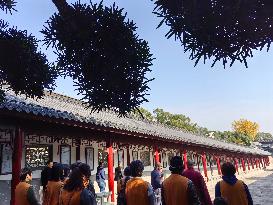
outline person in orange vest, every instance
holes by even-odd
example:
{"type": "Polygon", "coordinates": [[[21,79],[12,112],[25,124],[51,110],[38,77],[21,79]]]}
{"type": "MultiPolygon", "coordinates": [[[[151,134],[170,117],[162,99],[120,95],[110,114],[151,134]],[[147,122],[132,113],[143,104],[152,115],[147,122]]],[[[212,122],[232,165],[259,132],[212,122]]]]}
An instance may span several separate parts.
{"type": "Polygon", "coordinates": [[[61,180],[63,173],[63,169],[62,164],[56,163],[58,164],[54,164],[51,170],[51,176],[48,182],[47,187],[47,191],[45,197],[45,202],[42,204],[45,205],[59,205],[59,198],[60,192],[63,186],[63,182],[61,180]]]}
{"type": "Polygon", "coordinates": [[[73,167],[72,171],[68,179],[60,193],[60,198],[59,205],[96,205],[96,198],[94,194],[88,189],[89,181],[91,174],[90,166],[84,163],[79,163],[77,166],[73,167]]]}
{"type": "Polygon", "coordinates": [[[127,205],[154,205],[155,203],[155,197],[152,186],[141,178],[143,173],[144,168],[143,163],[139,160],[134,160],[136,161],[132,161],[130,165],[131,175],[132,178],[126,183],[125,196],[127,205]]]}
{"type": "Polygon", "coordinates": [[[182,205],[180,204],[187,205],[201,205],[201,204],[197,195],[194,185],[191,180],[183,176],[182,175],[184,168],[183,162],[181,157],[180,156],[176,156],[171,159],[170,164],[169,170],[171,171],[171,175],[163,181],[162,186],[161,195],[162,193],[162,205],[182,205]]]}
{"type": "Polygon", "coordinates": [[[27,168],[23,168],[21,171],[20,176],[20,181],[15,190],[15,204],[18,205],[39,205],[38,201],[36,198],[33,188],[30,184],[32,180],[32,173],[31,169],[27,168]]]}
{"type": "Polygon", "coordinates": [[[232,163],[228,162],[225,163],[221,165],[222,176],[222,180],[216,184],[215,189],[215,198],[217,197],[221,197],[225,199],[226,200],[228,205],[239,205],[237,204],[244,205],[253,205],[253,201],[251,195],[247,186],[243,181],[237,179],[235,175],[236,171],[236,169],[232,163]]]}

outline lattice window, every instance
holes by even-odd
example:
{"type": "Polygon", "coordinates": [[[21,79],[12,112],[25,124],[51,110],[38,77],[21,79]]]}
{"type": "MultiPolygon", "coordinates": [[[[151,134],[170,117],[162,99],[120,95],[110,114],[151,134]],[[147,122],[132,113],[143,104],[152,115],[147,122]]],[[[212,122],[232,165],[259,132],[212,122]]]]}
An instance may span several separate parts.
{"type": "Polygon", "coordinates": [[[102,164],[103,162],[103,166],[105,169],[108,165],[108,153],[106,151],[99,149],[98,152],[98,164],[101,160],[102,164]]]}
{"type": "Polygon", "coordinates": [[[144,166],[151,166],[150,153],[149,151],[141,151],[140,154],[140,159],[142,162],[144,166]]]}
{"type": "Polygon", "coordinates": [[[30,167],[34,169],[41,169],[45,166],[47,161],[51,159],[52,161],[52,145],[28,145],[27,147],[26,145],[25,156],[25,161],[26,167],[30,167]]]}

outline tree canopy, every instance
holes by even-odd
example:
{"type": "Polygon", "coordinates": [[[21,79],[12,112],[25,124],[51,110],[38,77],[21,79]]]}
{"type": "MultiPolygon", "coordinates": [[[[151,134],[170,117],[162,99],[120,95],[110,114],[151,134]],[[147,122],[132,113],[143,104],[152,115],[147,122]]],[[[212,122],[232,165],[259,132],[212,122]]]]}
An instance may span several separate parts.
{"type": "MultiPolygon", "coordinates": [[[[58,10],[46,23],[42,32],[45,35],[43,41],[47,47],[51,46],[54,48],[58,58],[56,62],[49,63],[44,55],[38,50],[37,39],[25,31],[19,31],[15,28],[9,28],[5,22],[1,21],[0,26],[0,91],[5,85],[12,89],[17,93],[25,94],[30,97],[42,97],[44,89],[54,89],[54,81],[57,76],[69,76],[73,79],[77,92],[83,96],[84,102],[95,111],[99,111],[105,109],[111,109],[123,115],[140,106],[143,102],[147,102],[146,96],[149,89],[148,83],[154,79],[148,79],[146,75],[151,69],[153,58],[148,45],[147,41],[140,39],[136,32],[137,27],[134,22],[128,19],[123,9],[117,7],[115,4],[109,7],[103,6],[102,2],[98,4],[83,4],[79,1],[71,5],[64,0],[52,0],[58,10]]],[[[15,2],[11,0],[2,0],[0,3],[2,10],[11,12],[14,10],[15,2]]],[[[3,89],[0,93],[3,100],[3,89]]]]}
{"type": "Polygon", "coordinates": [[[243,62],[247,68],[247,59],[253,56],[253,50],[261,50],[265,47],[269,48],[273,40],[273,29],[272,25],[273,17],[272,13],[273,7],[272,1],[268,0],[264,1],[260,0],[210,0],[195,1],[189,0],[154,0],[156,6],[154,12],[161,20],[158,27],[165,24],[170,28],[166,35],[167,39],[173,36],[184,46],[184,52],[190,51],[190,59],[195,60],[195,65],[200,61],[206,62],[209,58],[213,60],[212,68],[217,61],[221,61],[224,67],[229,63],[231,67],[235,61],[243,62]]]}
{"type": "Polygon", "coordinates": [[[255,122],[250,121],[245,119],[242,119],[235,121],[232,124],[233,129],[236,133],[241,134],[247,136],[252,140],[250,141],[255,141],[257,134],[259,130],[259,125],[255,122]]]}

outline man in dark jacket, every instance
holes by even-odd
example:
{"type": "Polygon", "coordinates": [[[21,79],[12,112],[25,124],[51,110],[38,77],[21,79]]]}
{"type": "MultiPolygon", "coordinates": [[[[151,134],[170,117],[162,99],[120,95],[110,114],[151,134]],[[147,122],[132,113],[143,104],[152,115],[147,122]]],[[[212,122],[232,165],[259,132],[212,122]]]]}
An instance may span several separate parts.
{"type": "Polygon", "coordinates": [[[183,172],[183,175],[192,181],[196,189],[197,194],[202,205],[212,205],[212,203],[207,187],[204,179],[202,175],[199,171],[195,171],[194,169],[194,165],[193,161],[189,160],[188,159],[187,165],[188,169],[183,172]]]}
{"type": "Polygon", "coordinates": [[[103,164],[102,162],[99,162],[99,166],[97,168],[96,178],[96,182],[97,182],[100,189],[100,192],[104,192],[105,190],[106,185],[105,180],[106,178],[104,169],[103,164]]]}
{"type": "Polygon", "coordinates": [[[153,171],[151,173],[151,184],[153,188],[155,194],[156,200],[156,204],[161,204],[161,187],[163,176],[162,171],[162,167],[160,163],[158,162],[157,162],[155,167],[153,171]]]}
{"type": "Polygon", "coordinates": [[[227,204],[232,205],[239,205],[237,204],[244,205],[253,205],[253,201],[250,193],[246,184],[242,181],[237,179],[235,175],[236,171],[236,170],[233,164],[229,162],[225,162],[221,167],[222,175],[222,181],[221,181],[216,184],[215,191],[215,198],[218,197],[223,197],[227,202],[227,204]]]}
{"type": "Polygon", "coordinates": [[[51,170],[53,166],[53,164],[52,160],[50,160],[48,161],[47,162],[46,166],[41,173],[41,184],[43,187],[43,191],[46,191],[46,188],[49,178],[50,180],[51,170]]]}

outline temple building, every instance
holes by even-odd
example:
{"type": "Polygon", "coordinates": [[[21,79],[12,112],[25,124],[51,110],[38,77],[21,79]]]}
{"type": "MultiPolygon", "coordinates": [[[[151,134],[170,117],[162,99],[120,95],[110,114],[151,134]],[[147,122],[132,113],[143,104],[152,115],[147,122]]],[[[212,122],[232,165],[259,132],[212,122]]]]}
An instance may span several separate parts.
{"type": "Polygon", "coordinates": [[[14,204],[14,190],[19,180],[20,169],[26,166],[31,167],[33,171],[33,182],[36,192],[39,188],[41,171],[49,159],[65,164],[71,164],[79,160],[90,165],[93,179],[99,162],[103,160],[108,178],[108,190],[112,191],[111,200],[115,201],[113,168],[120,164],[125,168],[132,160],[139,159],[144,163],[146,173],[151,172],[156,161],[160,161],[167,172],[171,156],[181,155],[185,163],[189,159],[193,160],[198,168],[208,180],[221,174],[220,163],[227,160],[233,161],[238,172],[253,171],[267,166],[269,153],[261,150],[233,144],[207,137],[201,136],[159,124],[138,119],[134,117],[120,117],[112,111],[91,112],[81,101],[60,94],[47,92],[43,98],[37,100],[20,95],[16,95],[11,91],[6,91],[6,99],[0,106],[0,197],[1,205],[14,204]]]}

